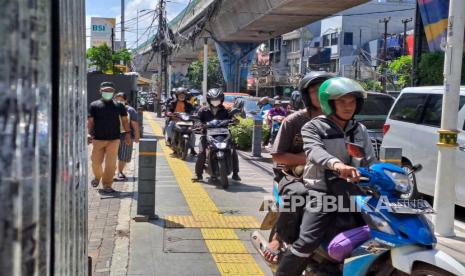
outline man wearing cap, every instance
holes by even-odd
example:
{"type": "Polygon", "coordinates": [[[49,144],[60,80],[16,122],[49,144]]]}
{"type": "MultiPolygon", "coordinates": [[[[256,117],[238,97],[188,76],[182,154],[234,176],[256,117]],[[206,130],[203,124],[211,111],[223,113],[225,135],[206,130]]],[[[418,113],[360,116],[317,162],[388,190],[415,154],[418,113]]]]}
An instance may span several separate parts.
{"type": "Polygon", "coordinates": [[[88,125],[89,138],[93,145],[91,157],[93,174],[95,178],[91,182],[92,187],[97,187],[102,179],[103,188],[102,193],[111,193],[115,192],[112,187],[114,174],[115,174],[116,164],[121,132],[120,124],[122,124],[125,134],[124,141],[127,145],[131,143],[130,128],[126,109],[124,105],[113,100],[115,90],[113,82],[102,82],[100,86],[101,98],[91,103],[89,108],[88,125]],[[105,162],[105,169],[102,168],[102,162],[105,162]]]}

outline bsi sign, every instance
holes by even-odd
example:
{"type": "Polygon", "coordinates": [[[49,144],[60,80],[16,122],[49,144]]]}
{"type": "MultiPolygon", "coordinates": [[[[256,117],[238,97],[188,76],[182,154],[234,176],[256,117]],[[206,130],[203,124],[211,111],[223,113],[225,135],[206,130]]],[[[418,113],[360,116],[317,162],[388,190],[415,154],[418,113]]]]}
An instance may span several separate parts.
{"type": "Polygon", "coordinates": [[[112,30],[115,26],[116,20],[115,18],[111,18],[91,17],[91,47],[99,46],[103,44],[107,44],[110,48],[112,46],[111,43],[112,30]]]}

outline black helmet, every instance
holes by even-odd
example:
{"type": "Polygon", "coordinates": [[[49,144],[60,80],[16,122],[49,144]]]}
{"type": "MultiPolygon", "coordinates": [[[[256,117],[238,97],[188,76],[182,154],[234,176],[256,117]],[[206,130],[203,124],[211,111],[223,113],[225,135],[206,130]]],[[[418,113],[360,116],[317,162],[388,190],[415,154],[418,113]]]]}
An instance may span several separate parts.
{"type": "Polygon", "coordinates": [[[176,89],[176,95],[185,94],[187,95],[188,94],[188,90],[187,89],[183,87],[180,87],[176,89]]]}
{"type": "Polygon", "coordinates": [[[312,104],[311,99],[308,94],[308,88],[313,85],[320,84],[326,80],[331,78],[335,76],[334,75],[325,71],[312,71],[304,76],[301,80],[299,84],[299,90],[301,94],[303,102],[306,108],[309,109],[314,110],[315,106],[312,104]]]}
{"type": "Polygon", "coordinates": [[[212,88],[210,89],[209,89],[206,96],[208,104],[212,104],[209,102],[212,100],[219,99],[223,104],[224,98],[224,94],[222,90],[218,88],[212,88]]]}
{"type": "Polygon", "coordinates": [[[293,108],[297,109],[296,110],[300,109],[303,103],[301,92],[298,90],[294,90],[291,95],[290,102],[293,108]]]}

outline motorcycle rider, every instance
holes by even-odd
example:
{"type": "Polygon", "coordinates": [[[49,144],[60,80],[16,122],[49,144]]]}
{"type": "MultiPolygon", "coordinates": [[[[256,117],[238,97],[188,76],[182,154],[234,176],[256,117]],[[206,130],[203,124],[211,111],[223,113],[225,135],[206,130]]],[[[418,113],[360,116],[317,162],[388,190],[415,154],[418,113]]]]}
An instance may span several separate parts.
{"type": "Polygon", "coordinates": [[[311,209],[316,206],[321,206],[322,197],[329,195],[345,195],[350,192],[351,185],[344,181],[328,181],[326,176],[328,171],[334,171],[342,179],[349,180],[355,182],[359,181],[360,175],[357,169],[351,165],[352,159],[346,149],[346,142],[354,143],[364,148],[365,158],[362,166],[368,166],[377,161],[374,152],[366,127],[352,119],[361,109],[367,96],[366,92],[356,81],[342,77],[328,79],[322,83],[319,89],[319,96],[320,104],[323,115],[316,117],[302,127],[302,134],[307,161],[303,175],[305,185],[309,190],[310,200],[305,207],[299,233],[299,238],[293,242],[289,250],[284,253],[275,275],[282,276],[301,275],[306,267],[309,256],[320,244],[326,233],[330,228],[337,212],[316,211],[311,209]]]}
{"type": "MultiPolygon", "coordinates": [[[[301,132],[302,127],[313,118],[321,114],[320,105],[318,99],[318,90],[321,83],[334,76],[332,74],[322,71],[314,71],[307,74],[300,80],[299,87],[300,94],[306,109],[297,111],[284,119],[276,137],[270,153],[272,157],[274,165],[275,180],[279,183],[280,194],[291,195],[298,194],[305,194],[307,191],[301,179],[285,176],[277,166],[283,166],[287,169],[291,169],[299,166],[304,166],[306,162],[306,158],[303,148],[303,142],[301,132]]],[[[285,235],[289,235],[289,222],[293,221],[298,223],[300,219],[300,214],[288,212],[279,214],[276,224],[277,231],[265,250],[264,255],[267,261],[271,263],[277,263],[281,245],[279,235],[283,236],[284,240],[292,239],[292,241],[298,237],[284,237],[285,235]]]]}
{"type": "MultiPolygon", "coordinates": [[[[168,143],[172,143],[174,135],[173,129],[176,123],[176,118],[172,116],[175,112],[179,113],[183,113],[192,114],[194,110],[193,106],[186,100],[187,94],[187,89],[183,87],[179,87],[181,88],[176,89],[175,96],[176,94],[176,99],[169,104],[166,115],[171,118],[166,128],[166,132],[169,140],[168,143]]],[[[195,143],[195,135],[191,135],[190,145],[191,155],[193,156],[197,154],[194,149],[195,143]]]]}
{"type": "MultiPolygon", "coordinates": [[[[201,123],[205,124],[215,119],[220,120],[224,120],[231,119],[231,116],[228,111],[223,105],[224,99],[224,94],[222,90],[217,88],[211,88],[207,93],[207,101],[208,105],[201,108],[197,114],[201,123]]],[[[203,171],[206,159],[206,151],[207,141],[206,132],[204,131],[200,139],[200,143],[199,152],[196,163],[195,168],[196,178],[192,179],[194,181],[203,181],[203,171]]],[[[241,179],[238,174],[239,170],[239,165],[238,156],[235,148],[232,149],[233,167],[233,171],[232,180],[240,181],[241,179]]]]}

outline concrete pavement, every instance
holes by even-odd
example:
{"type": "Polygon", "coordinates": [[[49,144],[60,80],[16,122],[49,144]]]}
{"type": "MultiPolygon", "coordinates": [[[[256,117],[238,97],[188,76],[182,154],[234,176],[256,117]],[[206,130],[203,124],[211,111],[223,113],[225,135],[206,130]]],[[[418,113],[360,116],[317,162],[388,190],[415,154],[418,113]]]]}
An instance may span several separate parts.
{"type": "MultiPolygon", "coordinates": [[[[170,157],[170,150],[159,141],[157,150],[156,213],[162,219],[145,222],[136,222],[132,220],[137,214],[137,183],[116,183],[116,189],[124,190],[121,197],[110,199],[99,199],[90,189],[89,217],[89,254],[94,257],[93,275],[158,275],[272,275],[271,271],[252,246],[249,240],[250,234],[265,215],[258,211],[262,198],[271,194],[272,180],[270,157],[266,152],[261,158],[255,158],[245,152],[240,152],[240,169],[241,183],[232,182],[227,191],[208,183],[191,183],[191,179],[196,158],[190,157],[185,161],[170,157]],[[240,222],[223,222],[228,218],[233,218],[240,222]],[[180,223],[185,226],[179,229],[180,223]]],[[[438,247],[465,264],[465,255],[463,251],[465,244],[465,235],[458,227],[457,238],[439,238],[438,247]]],[[[146,134],[161,139],[160,127],[164,122],[153,117],[151,113],[147,113],[144,127],[146,134]]],[[[130,171],[129,175],[137,177],[136,171],[130,171]]],[[[137,166],[137,158],[132,164],[137,166]]]]}

